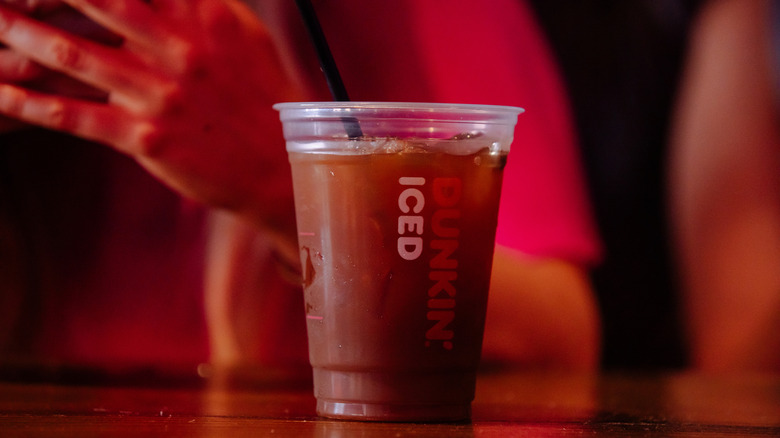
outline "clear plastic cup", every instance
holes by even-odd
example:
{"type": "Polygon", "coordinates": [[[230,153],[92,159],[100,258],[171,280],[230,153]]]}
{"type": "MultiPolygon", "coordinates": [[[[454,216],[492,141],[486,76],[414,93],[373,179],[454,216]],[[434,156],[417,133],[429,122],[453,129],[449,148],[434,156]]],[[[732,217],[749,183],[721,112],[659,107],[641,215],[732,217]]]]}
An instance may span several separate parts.
{"type": "Polygon", "coordinates": [[[280,112],[293,176],[299,246],[301,257],[309,347],[318,415],[335,418],[382,421],[457,421],[469,419],[482,341],[503,172],[520,107],[415,103],[347,102],[281,103],[274,106],[280,112]]]}

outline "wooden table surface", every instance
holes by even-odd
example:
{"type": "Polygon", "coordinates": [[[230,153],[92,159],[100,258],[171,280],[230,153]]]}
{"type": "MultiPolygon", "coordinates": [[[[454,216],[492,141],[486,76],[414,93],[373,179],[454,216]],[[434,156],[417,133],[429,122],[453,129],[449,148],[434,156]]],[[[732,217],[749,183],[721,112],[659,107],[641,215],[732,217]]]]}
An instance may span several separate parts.
{"type": "Polygon", "coordinates": [[[676,374],[660,376],[602,375],[577,375],[546,373],[492,372],[480,375],[471,423],[454,424],[406,424],[350,422],[321,419],[314,414],[315,402],[308,382],[269,379],[248,384],[239,380],[203,378],[201,383],[146,385],[137,381],[90,381],[66,378],[70,383],[60,381],[11,378],[0,379],[0,437],[184,436],[189,437],[228,437],[291,436],[298,437],[461,437],[654,436],[681,437],[752,436],[780,437],[780,376],[705,376],[693,374],[676,374]]]}

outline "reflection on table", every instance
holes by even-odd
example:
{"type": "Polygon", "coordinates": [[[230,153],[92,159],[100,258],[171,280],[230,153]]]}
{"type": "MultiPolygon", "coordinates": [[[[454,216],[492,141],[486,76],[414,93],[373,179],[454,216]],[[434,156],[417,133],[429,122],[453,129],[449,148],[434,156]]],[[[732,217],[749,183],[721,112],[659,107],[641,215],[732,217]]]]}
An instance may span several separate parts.
{"type": "Polygon", "coordinates": [[[310,382],[280,373],[262,371],[221,373],[203,369],[198,379],[162,379],[157,375],[150,379],[91,378],[75,373],[61,373],[45,378],[5,374],[0,382],[0,436],[170,436],[217,437],[228,436],[365,437],[439,436],[446,437],[571,436],[587,435],[612,436],[780,436],[780,376],[706,376],[694,374],[648,375],[579,375],[548,373],[495,371],[480,375],[471,423],[454,424],[403,424],[332,421],[316,417],[310,382]]]}

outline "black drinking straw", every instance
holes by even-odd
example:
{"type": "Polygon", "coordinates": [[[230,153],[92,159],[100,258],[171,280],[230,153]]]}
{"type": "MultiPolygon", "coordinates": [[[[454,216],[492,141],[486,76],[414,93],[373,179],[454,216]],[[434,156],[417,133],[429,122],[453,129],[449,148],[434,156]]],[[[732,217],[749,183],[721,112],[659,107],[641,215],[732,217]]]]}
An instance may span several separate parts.
{"type": "MultiPolygon", "coordinates": [[[[321,70],[325,76],[325,78],[334,101],[348,101],[350,100],[334,59],[331,52],[323,31],[310,0],[295,0],[298,8],[316,52],[319,60],[321,70]]],[[[363,134],[357,119],[353,117],[343,117],[342,119],[349,138],[360,138],[363,134]]]]}

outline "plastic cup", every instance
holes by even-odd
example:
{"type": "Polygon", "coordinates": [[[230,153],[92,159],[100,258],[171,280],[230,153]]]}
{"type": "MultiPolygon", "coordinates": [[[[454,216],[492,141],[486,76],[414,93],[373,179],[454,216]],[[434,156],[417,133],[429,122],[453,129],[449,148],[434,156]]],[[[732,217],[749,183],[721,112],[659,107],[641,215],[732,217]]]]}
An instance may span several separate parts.
{"type": "Polygon", "coordinates": [[[481,349],[503,172],[520,107],[413,103],[348,102],[277,103],[292,168],[299,245],[301,257],[309,349],[318,414],[325,417],[377,421],[457,421],[469,419],[481,349]],[[349,137],[355,123],[359,124],[363,137],[349,137]]]}

